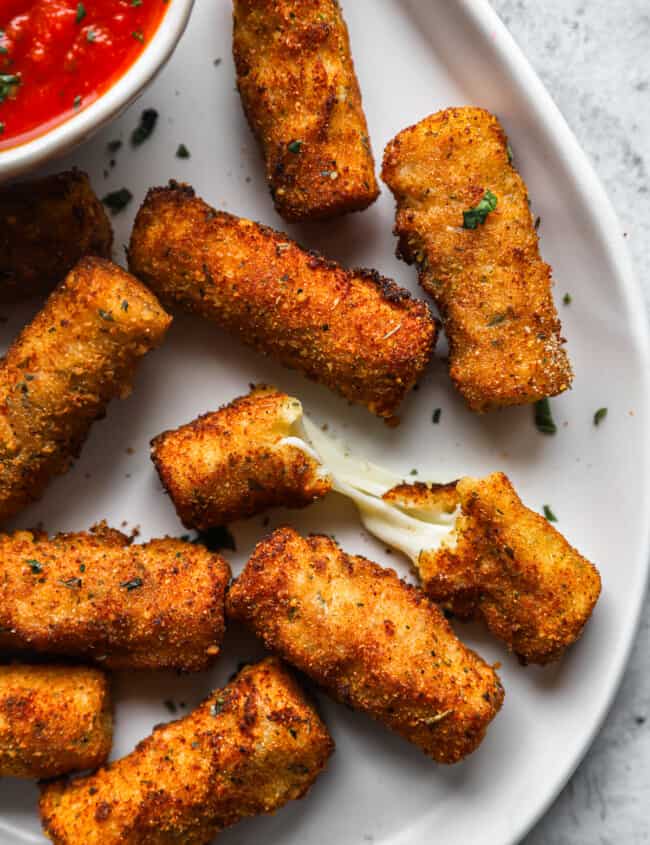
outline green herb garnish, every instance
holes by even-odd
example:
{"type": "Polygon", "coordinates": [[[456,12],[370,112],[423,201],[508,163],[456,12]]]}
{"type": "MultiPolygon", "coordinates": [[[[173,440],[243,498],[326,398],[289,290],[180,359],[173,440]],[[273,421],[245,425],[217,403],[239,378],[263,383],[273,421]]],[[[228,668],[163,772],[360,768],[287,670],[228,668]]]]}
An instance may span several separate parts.
{"type": "Polygon", "coordinates": [[[133,38],[141,43],[144,43],[145,39],[144,34],[139,30],[137,30],[132,32],[132,36],[133,38]]]}
{"type": "Polygon", "coordinates": [[[534,404],[534,418],[537,429],[542,433],[548,435],[554,435],[557,431],[557,427],[553,419],[549,399],[545,397],[534,404]]]}
{"type": "Polygon", "coordinates": [[[224,707],[225,703],[225,699],[221,697],[218,697],[211,706],[210,713],[213,717],[219,715],[222,711],[224,707]]]}
{"type": "Polygon", "coordinates": [[[80,588],[82,584],[82,580],[77,577],[73,577],[68,579],[62,580],[64,579],[58,579],[58,582],[64,586],[70,589],[75,589],[80,588]]]}
{"type": "Polygon", "coordinates": [[[131,135],[131,142],[133,146],[139,146],[149,138],[154,131],[158,118],[158,112],[154,109],[149,108],[144,110],[141,114],[139,125],[133,131],[131,135]]]}
{"type": "Polygon", "coordinates": [[[115,153],[122,147],[123,143],[120,139],[116,139],[108,142],[107,147],[108,152],[112,154],[115,153]]]}
{"type": "Polygon", "coordinates": [[[572,303],[572,298],[571,294],[567,292],[563,297],[563,301],[564,305],[568,305],[572,303]]]}
{"type": "Polygon", "coordinates": [[[296,154],[300,153],[302,145],[302,141],[296,139],[288,143],[287,148],[291,153],[296,154]]]}
{"type": "Polygon", "coordinates": [[[143,0],[131,0],[131,4],[129,4],[133,7],[139,7],[143,4],[143,0]]]}
{"type": "Polygon", "coordinates": [[[99,316],[104,320],[110,322],[114,322],[114,318],[111,313],[104,310],[100,308],[98,311],[99,316]]]}
{"type": "Polygon", "coordinates": [[[122,311],[127,312],[129,307],[129,304],[127,300],[122,300],[121,305],[121,307],[120,305],[122,311]]]}
{"type": "Polygon", "coordinates": [[[176,153],[176,157],[182,159],[190,159],[190,152],[185,144],[181,143],[178,147],[176,153]]]}
{"type": "Polygon", "coordinates": [[[543,512],[546,519],[550,522],[557,522],[558,520],[556,516],[549,505],[543,505],[543,512]]]}
{"type": "Polygon", "coordinates": [[[0,74],[0,103],[4,102],[4,100],[13,95],[16,89],[21,83],[20,75],[12,74],[0,74]]]}
{"type": "Polygon", "coordinates": [[[487,321],[487,327],[493,327],[502,323],[506,320],[508,315],[505,313],[496,313],[487,321]]]}
{"type": "Polygon", "coordinates": [[[136,577],[129,580],[121,583],[120,586],[130,592],[143,586],[143,582],[140,577],[136,577]]]}
{"type": "Polygon", "coordinates": [[[83,3],[78,3],[76,11],[76,23],[80,23],[86,16],[86,11],[85,7],[83,3]]]}
{"type": "Polygon", "coordinates": [[[32,573],[37,574],[41,573],[43,570],[42,564],[38,560],[34,559],[29,559],[25,562],[30,566],[32,573]]]}
{"type": "Polygon", "coordinates": [[[168,699],[163,702],[166,709],[172,714],[176,714],[178,711],[177,705],[173,701],[168,699]]]}
{"type": "Polygon", "coordinates": [[[432,418],[432,423],[435,424],[439,424],[441,416],[441,408],[436,408],[433,413],[432,418]]]}
{"type": "Polygon", "coordinates": [[[125,188],[121,188],[106,195],[102,198],[102,202],[108,207],[112,215],[114,215],[122,211],[129,203],[133,196],[129,190],[125,188]]]}
{"type": "Polygon", "coordinates": [[[96,32],[92,29],[88,29],[87,33],[86,34],[86,40],[91,43],[95,41],[96,39],[96,32]]]}
{"type": "Polygon", "coordinates": [[[463,228],[472,230],[476,229],[479,224],[484,224],[488,215],[496,209],[498,201],[497,197],[488,189],[481,200],[472,208],[463,212],[463,228]]]}
{"type": "Polygon", "coordinates": [[[600,407],[595,413],[593,419],[594,426],[599,426],[601,422],[605,419],[608,413],[608,407],[600,407]]]}
{"type": "Polygon", "coordinates": [[[76,95],[73,101],[73,106],[76,110],[77,109],[81,106],[82,100],[82,99],[81,95],[76,95]]]}

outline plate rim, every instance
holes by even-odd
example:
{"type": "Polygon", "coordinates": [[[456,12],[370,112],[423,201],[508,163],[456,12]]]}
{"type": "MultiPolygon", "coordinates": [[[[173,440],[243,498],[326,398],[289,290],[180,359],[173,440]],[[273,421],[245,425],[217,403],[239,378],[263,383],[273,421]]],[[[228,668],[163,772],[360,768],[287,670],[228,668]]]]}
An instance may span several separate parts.
{"type": "MultiPolygon", "coordinates": [[[[645,301],[637,273],[627,246],[624,242],[621,223],[595,169],[550,93],[501,18],[488,0],[457,0],[461,12],[483,40],[501,60],[511,80],[541,122],[552,127],[558,138],[556,147],[563,150],[567,165],[574,177],[576,187],[582,195],[589,194],[598,205],[599,213],[591,218],[600,240],[617,269],[622,285],[621,290],[627,299],[641,367],[642,398],[646,414],[650,409],[650,330],[647,322],[645,301]]],[[[643,542],[638,551],[640,564],[643,560],[641,586],[628,616],[630,622],[622,636],[622,646],[615,658],[594,722],[584,738],[574,758],[564,766],[554,786],[548,790],[528,819],[523,819],[519,827],[501,845],[518,845],[550,809],[582,762],[601,730],[621,685],[640,627],[642,613],[650,584],[650,519],[642,529],[643,542]]],[[[642,474],[642,500],[647,513],[650,500],[650,449],[646,449],[642,474]]]]}

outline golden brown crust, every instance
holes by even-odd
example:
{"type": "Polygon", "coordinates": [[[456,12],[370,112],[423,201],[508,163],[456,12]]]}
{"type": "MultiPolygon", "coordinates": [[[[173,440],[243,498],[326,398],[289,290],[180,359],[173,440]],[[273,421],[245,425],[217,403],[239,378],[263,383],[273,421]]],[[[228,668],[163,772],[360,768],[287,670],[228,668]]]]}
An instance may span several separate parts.
{"type": "Polygon", "coordinates": [[[72,772],[95,768],[105,763],[110,752],[112,741],[112,717],[109,685],[106,676],[97,669],[63,666],[47,666],[9,665],[0,667],[0,777],[49,778],[72,772]]]}
{"type": "Polygon", "coordinates": [[[164,432],[152,440],[152,460],[181,520],[186,527],[202,530],[252,516],[274,506],[301,508],[324,496],[332,487],[329,477],[319,474],[320,464],[300,448],[281,442],[292,434],[291,424],[303,415],[300,401],[272,388],[260,387],[214,412],[206,414],[176,430],[164,432]]]}
{"type": "Polygon", "coordinates": [[[493,634],[505,642],[526,663],[547,663],[560,658],[566,648],[578,639],[597,601],[601,586],[600,577],[595,567],[577,552],[545,518],[525,507],[504,473],[495,473],[483,479],[463,478],[457,484],[458,499],[462,512],[456,524],[456,545],[420,555],[418,567],[426,593],[459,616],[482,615],[493,634]]]}
{"type": "Polygon", "coordinates": [[[383,568],[363,558],[344,554],[334,542],[323,536],[300,537],[292,528],[281,528],[259,543],[249,562],[228,593],[227,615],[247,623],[268,647],[314,679],[339,700],[374,717],[419,747],[436,762],[455,763],[476,749],[502,703],[503,691],[497,675],[483,660],[457,640],[440,610],[415,588],[400,581],[393,570],[383,568]]]}
{"type": "Polygon", "coordinates": [[[0,520],[5,520],[39,497],[53,476],[66,472],[79,452],[93,421],[103,415],[110,398],[128,396],[137,363],[144,354],[160,344],[171,321],[154,296],[134,278],[114,264],[99,258],[83,258],[49,298],[43,308],[14,341],[0,364],[0,520]]]}
{"type": "Polygon", "coordinates": [[[166,188],[152,189],[138,213],[128,254],[130,268],[166,302],[175,303],[216,323],[255,348],[370,409],[379,416],[392,418],[405,394],[420,377],[432,353],[437,329],[426,304],[410,297],[409,293],[370,271],[349,271],[301,248],[284,235],[259,224],[215,210],[194,195],[192,188],[172,183],[166,188]]]}
{"type": "Polygon", "coordinates": [[[351,54],[348,32],[338,2],[331,0],[234,0],[233,50],[237,74],[237,83],[245,113],[264,154],[267,179],[278,213],[289,222],[325,219],[368,207],[379,195],[365,116],[351,54]]]}
{"type": "Polygon", "coordinates": [[[208,668],[218,653],[224,630],[224,598],[231,572],[224,558],[200,545],[169,538],[131,545],[126,536],[101,524],[91,531],[49,537],[26,531],[0,536],[0,651],[26,650],[90,658],[112,668],[149,669],[173,668],[196,671],[208,668]]]}
{"type": "Polygon", "coordinates": [[[511,164],[506,135],[495,117],[481,109],[468,107],[443,110],[400,132],[386,147],[382,175],[398,202],[395,232],[399,237],[398,255],[409,263],[416,263],[421,284],[433,296],[441,312],[450,347],[450,376],[472,410],[485,411],[498,406],[528,403],[563,392],[571,386],[572,371],[562,343],[560,322],[552,298],[551,269],[540,259],[538,241],[523,180],[511,164]],[[497,198],[497,207],[474,230],[463,228],[463,212],[475,207],[489,189],[497,198]]]}
{"type": "Polygon", "coordinates": [[[73,170],[31,181],[11,184],[0,189],[0,302],[11,302],[49,293],[84,255],[94,255],[110,259],[113,239],[112,227],[101,203],[93,191],[86,173],[73,170]]]}
{"type": "Polygon", "coordinates": [[[213,693],[198,709],[183,719],[159,727],[129,755],[89,777],[67,782],[63,780],[44,787],[40,805],[45,832],[56,845],[169,845],[206,845],[218,832],[248,816],[274,812],[289,801],[303,797],[324,767],[334,747],[326,728],[289,673],[276,658],[269,658],[240,672],[228,686],[213,693]]]}

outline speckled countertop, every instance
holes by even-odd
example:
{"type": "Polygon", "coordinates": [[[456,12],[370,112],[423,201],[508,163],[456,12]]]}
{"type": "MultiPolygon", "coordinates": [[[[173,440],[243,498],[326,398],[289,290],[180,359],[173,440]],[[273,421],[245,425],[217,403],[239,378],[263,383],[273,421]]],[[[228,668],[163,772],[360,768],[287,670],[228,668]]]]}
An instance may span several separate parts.
{"type": "MultiPolygon", "coordinates": [[[[622,222],[650,312],[650,40],[650,0],[519,0],[490,0],[541,77],[598,172],[622,222]]],[[[650,601],[646,601],[643,623],[619,694],[602,730],[585,760],[552,808],[525,841],[525,845],[633,845],[650,842],[650,601]]]]}

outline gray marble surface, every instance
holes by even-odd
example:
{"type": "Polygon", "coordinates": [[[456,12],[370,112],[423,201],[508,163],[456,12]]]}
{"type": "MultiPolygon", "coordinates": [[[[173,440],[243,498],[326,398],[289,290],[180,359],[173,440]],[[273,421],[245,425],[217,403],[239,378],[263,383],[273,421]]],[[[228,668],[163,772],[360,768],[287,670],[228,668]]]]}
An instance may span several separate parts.
{"type": "MultiPolygon", "coordinates": [[[[650,63],[650,0],[522,0],[491,0],[493,5],[543,80],[597,170],[622,221],[650,313],[650,63]]],[[[643,622],[621,689],[600,734],[583,763],[551,809],[526,839],[524,845],[634,845],[650,842],[650,604],[647,599],[643,622]]]]}

